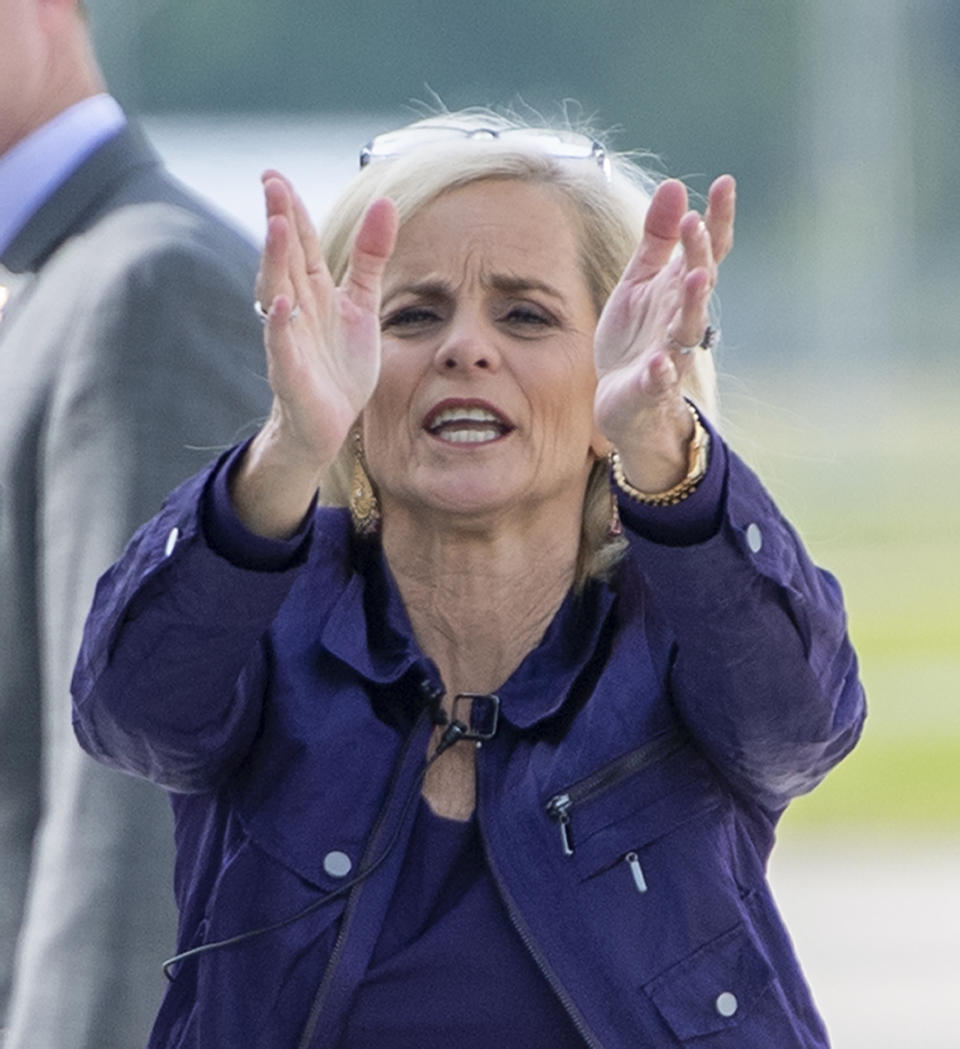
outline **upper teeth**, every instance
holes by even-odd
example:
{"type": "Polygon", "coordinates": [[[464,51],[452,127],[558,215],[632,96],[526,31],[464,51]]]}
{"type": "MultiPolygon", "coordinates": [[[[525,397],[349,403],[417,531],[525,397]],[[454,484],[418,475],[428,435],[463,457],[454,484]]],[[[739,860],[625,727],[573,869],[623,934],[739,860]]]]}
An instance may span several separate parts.
{"type": "Polygon", "coordinates": [[[434,430],[444,425],[453,423],[474,422],[487,422],[499,426],[503,425],[503,420],[497,415],[489,410],[477,407],[468,407],[464,408],[451,408],[440,411],[431,421],[430,428],[434,430]]]}

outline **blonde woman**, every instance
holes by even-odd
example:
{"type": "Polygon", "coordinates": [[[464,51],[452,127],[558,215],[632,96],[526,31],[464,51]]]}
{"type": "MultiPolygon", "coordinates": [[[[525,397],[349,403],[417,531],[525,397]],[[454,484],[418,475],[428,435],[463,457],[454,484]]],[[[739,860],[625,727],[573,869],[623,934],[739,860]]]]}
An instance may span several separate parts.
{"type": "Polygon", "coordinates": [[[814,566],[762,487],[715,431],[709,300],[733,234],[734,180],[716,179],[701,217],[676,180],[653,187],[643,174],[587,136],[468,113],[433,119],[372,141],[359,174],[318,237],[292,187],[276,172],[264,177],[270,225],[257,288],[275,406],[259,434],[173,494],[101,584],[75,678],[76,732],[93,755],[168,789],[177,815],[181,941],[151,1046],[402,1047],[515,1046],[818,1048],[828,1043],[764,877],[775,824],[792,796],[811,789],[856,742],[865,709],[836,582],[814,566]]]}

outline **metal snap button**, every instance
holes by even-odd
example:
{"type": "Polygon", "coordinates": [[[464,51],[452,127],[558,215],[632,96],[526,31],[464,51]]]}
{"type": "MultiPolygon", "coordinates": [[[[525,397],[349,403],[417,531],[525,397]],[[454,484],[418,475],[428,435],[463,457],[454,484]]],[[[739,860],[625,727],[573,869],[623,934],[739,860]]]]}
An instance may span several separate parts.
{"type": "Polygon", "coordinates": [[[341,878],[349,874],[352,868],[352,862],[347,854],[341,851],[333,850],[325,855],[323,862],[323,866],[324,870],[330,877],[341,878]]]}
{"type": "Polygon", "coordinates": [[[763,545],[763,538],[761,530],[755,522],[751,522],[747,527],[746,532],[746,538],[747,544],[752,553],[756,554],[760,551],[763,545]]]}
{"type": "Polygon", "coordinates": [[[738,1007],[738,1001],[735,995],[730,992],[724,992],[719,994],[715,1002],[715,1007],[718,1014],[725,1018],[730,1018],[736,1014],[738,1007]]]}

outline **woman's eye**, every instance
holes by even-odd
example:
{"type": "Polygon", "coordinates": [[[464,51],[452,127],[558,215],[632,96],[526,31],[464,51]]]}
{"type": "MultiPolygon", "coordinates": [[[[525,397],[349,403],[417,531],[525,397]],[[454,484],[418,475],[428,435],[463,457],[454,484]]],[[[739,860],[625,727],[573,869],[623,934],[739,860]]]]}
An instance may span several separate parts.
{"type": "Polygon", "coordinates": [[[550,327],[553,322],[552,317],[542,310],[535,307],[524,305],[518,305],[510,308],[504,317],[509,323],[521,326],[538,327],[550,327]]]}
{"type": "Polygon", "coordinates": [[[433,308],[422,306],[412,306],[402,308],[386,316],[381,323],[381,330],[411,328],[435,322],[439,319],[439,314],[433,308]]]}

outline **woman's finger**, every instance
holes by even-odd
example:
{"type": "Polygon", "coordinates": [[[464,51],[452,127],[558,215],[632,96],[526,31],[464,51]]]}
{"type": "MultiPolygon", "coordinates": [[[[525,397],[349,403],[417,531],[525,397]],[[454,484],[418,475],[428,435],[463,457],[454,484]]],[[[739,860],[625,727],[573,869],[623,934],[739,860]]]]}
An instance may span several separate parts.
{"type": "Polygon", "coordinates": [[[654,193],[645,217],[643,237],[621,279],[629,283],[637,283],[647,281],[664,267],[670,259],[680,236],[680,223],[687,210],[688,200],[686,188],[683,183],[675,179],[668,179],[661,183],[654,193]]]}
{"type": "Polygon", "coordinates": [[[303,200],[290,180],[281,172],[271,169],[262,174],[262,180],[278,180],[284,185],[291,204],[295,227],[303,252],[307,273],[313,274],[325,268],[325,262],[321,243],[308,210],[303,200]]]}
{"type": "Polygon", "coordinates": [[[704,267],[699,267],[684,276],[678,307],[665,332],[666,347],[674,358],[678,368],[684,369],[683,361],[702,345],[707,332],[709,319],[709,302],[714,284],[710,271],[704,267]]]}
{"type": "MultiPolygon", "coordinates": [[[[295,206],[295,195],[287,180],[279,174],[265,173],[263,184],[268,217],[268,243],[272,226],[282,231],[283,236],[275,239],[276,251],[271,253],[270,259],[275,275],[285,272],[277,286],[267,286],[262,290],[275,295],[292,291],[295,307],[301,310],[312,312],[314,291],[307,269],[307,263],[295,206]]],[[[267,305],[266,301],[261,297],[262,304],[267,305]]]]}
{"type": "Polygon", "coordinates": [[[715,271],[715,264],[712,247],[712,243],[705,222],[696,211],[690,211],[684,216],[680,226],[680,237],[683,248],[685,267],[689,273],[698,268],[703,268],[711,272],[715,271]]]}
{"type": "Polygon", "coordinates": [[[285,294],[293,298],[295,292],[289,269],[289,223],[285,215],[273,214],[268,218],[266,236],[255,285],[255,296],[264,311],[269,311],[277,295],[285,294]]]}
{"type": "Polygon", "coordinates": [[[704,220],[711,240],[714,260],[718,263],[724,259],[733,246],[736,203],[736,182],[732,175],[722,175],[713,182],[710,188],[704,220]]]}
{"type": "Polygon", "coordinates": [[[719,260],[730,250],[735,206],[735,183],[731,176],[721,176],[711,185],[706,212],[702,220],[695,212],[687,212],[681,223],[681,238],[687,270],[678,312],[668,330],[668,345],[678,356],[683,356],[683,351],[701,343],[707,328],[709,302],[716,279],[719,260]]]}
{"type": "Polygon", "coordinates": [[[375,312],[379,310],[382,276],[395,246],[398,224],[397,213],[394,204],[386,198],[379,198],[368,207],[355,238],[348,269],[341,287],[354,304],[366,311],[375,312]]]}

